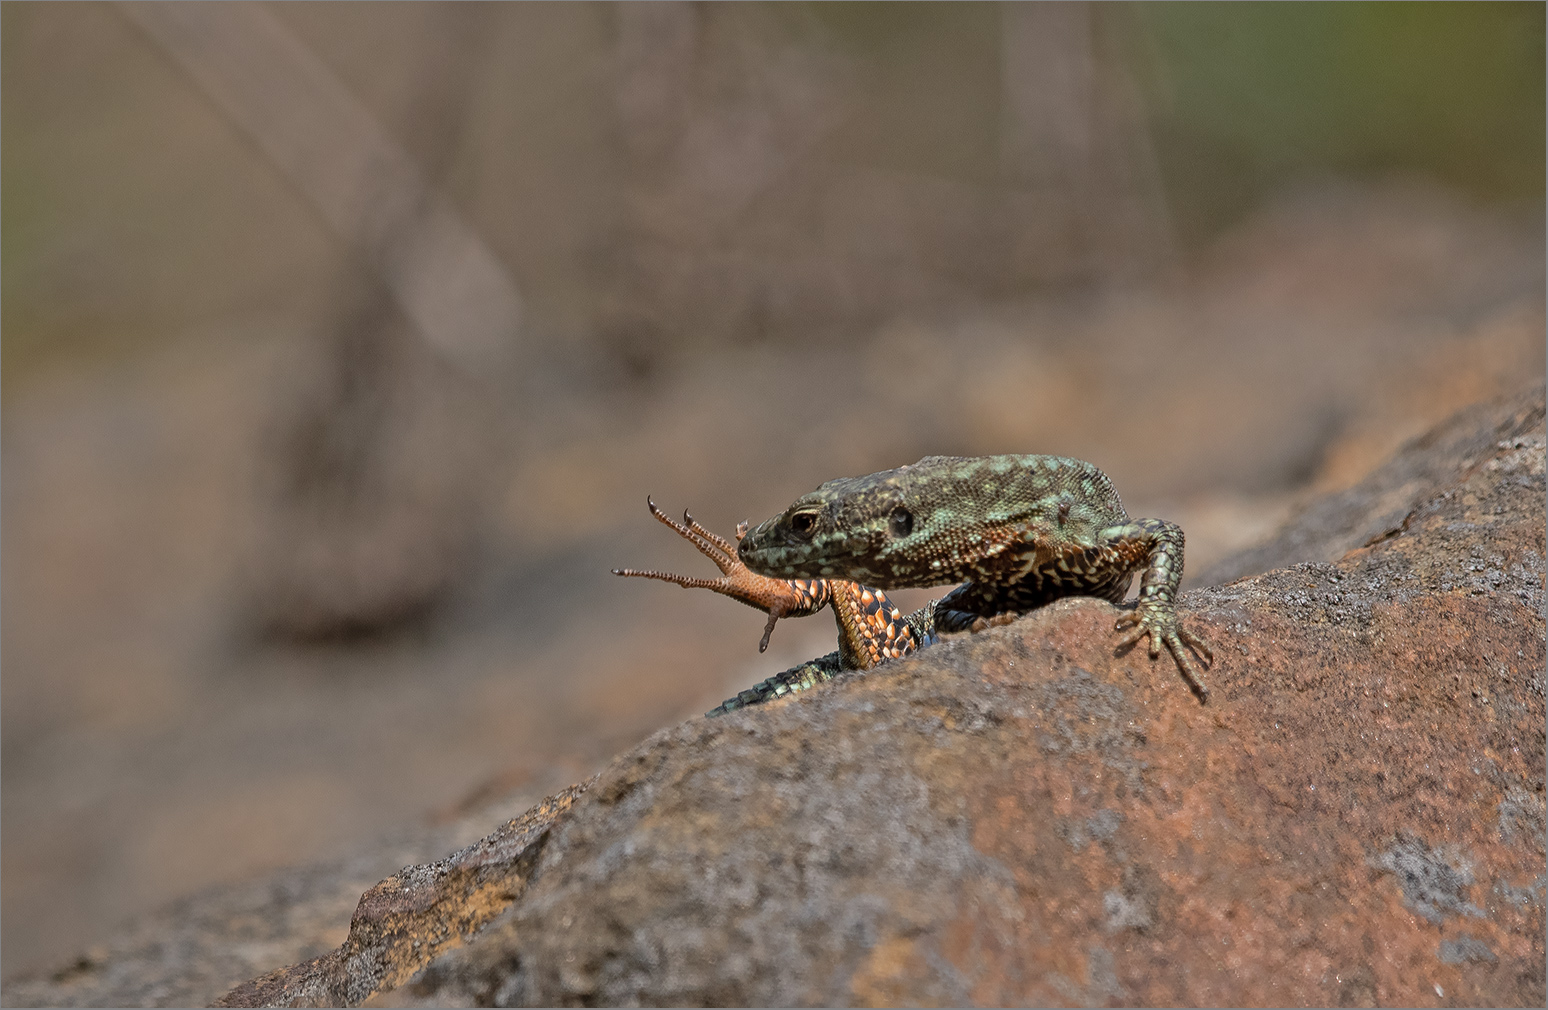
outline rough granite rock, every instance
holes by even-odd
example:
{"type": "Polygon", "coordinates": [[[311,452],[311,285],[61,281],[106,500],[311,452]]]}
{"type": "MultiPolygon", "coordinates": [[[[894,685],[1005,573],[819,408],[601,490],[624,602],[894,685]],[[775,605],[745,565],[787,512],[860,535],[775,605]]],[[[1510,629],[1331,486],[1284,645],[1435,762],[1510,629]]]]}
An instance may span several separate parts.
{"type": "MultiPolygon", "coordinates": [[[[365,893],[343,947],[237,987],[225,1005],[687,1003],[1544,1004],[1545,453],[1542,388],[1464,413],[1410,446],[1291,548],[1314,560],[1184,596],[1186,620],[1216,647],[1212,704],[1201,708],[1165,661],[1112,653],[1114,607],[1079,598],[782,702],[665,730],[618,759],[583,793],[570,791],[442,862],[409,868],[365,893]]],[[[113,994],[161,1003],[184,979],[70,990],[68,980],[8,986],[5,1002],[103,1002],[113,994]]]]}
{"type": "Polygon", "coordinates": [[[1492,453],[1504,429],[1519,412],[1543,397],[1535,389],[1500,401],[1477,403],[1405,444],[1393,457],[1350,488],[1318,498],[1299,510],[1268,540],[1224,558],[1201,573],[1201,585],[1216,585],[1305,561],[1336,561],[1349,551],[1395,532],[1414,505],[1460,477],[1471,463],[1492,453]]]}
{"type": "Polygon", "coordinates": [[[218,1006],[352,1006],[408,980],[426,961],[480,929],[519,898],[554,824],[562,818],[589,787],[589,782],[565,788],[483,839],[433,864],[409,866],[368,890],[359,900],[346,941],[338,948],[312,960],[275,971],[240,985],[214,1004],[218,1006]]]}
{"type": "MultiPolygon", "coordinates": [[[[0,1000],[3,1006],[193,1006],[208,1004],[242,980],[283,965],[329,960],[367,896],[380,892],[382,875],[393,867],[416,863],[388,880],[409,879],[438,886],[446,902],[426,901],[427,913],[415,926],[429,935],[436,915],[450,921],[473,904],[465,900],[492,874],[445,873],[445,869],[500,853],[493,876],[506,876],[525,853],[508,843],[545,808],[529,790],[550,779],[559,769],[541,771],[537,782],[514,794],[472,797],[463,809],[448,810],[431,824],[410,827],[342,860],[280,871],[255,880],[207,889],[132,922],[110,940],[47,973],[7,979],[0,1000]],[[501,820],[507,820],[492,835],[440,862],[424,863],[501,820]]],[[[356,950],[365,949],[379,917],[368,914],[361,919],[361,936],[352,938],[356,950]]]]}
{"type": "Polygon", "coordinates": [[[434,961],[394,999],[442,1005],[827,1004],[831,1003],[1321,1005],[1432,1004],[1543,1005],[1544,989],[1544,414],[1541,393],[1458,418],[1489,437],[1456,440],[1442,430],[1428,445],[1463,449],[1369,540],[1336,562],[1307,562],[1186,596],[1190,623],[1216,644],[1215,699],[1201,708],[1165,663],[1111,652],[1113,606],[1079,598],[788,701],[666,730],[615,762],[555,830],[520,901],[478,937],[434,961]]]}

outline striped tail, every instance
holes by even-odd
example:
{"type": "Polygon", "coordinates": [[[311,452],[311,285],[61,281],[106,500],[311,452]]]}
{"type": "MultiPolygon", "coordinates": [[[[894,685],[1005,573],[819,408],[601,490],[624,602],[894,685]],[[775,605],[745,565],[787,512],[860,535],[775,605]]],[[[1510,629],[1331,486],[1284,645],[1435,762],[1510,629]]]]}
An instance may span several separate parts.
{"type": "Polygon", "coordinates": [[[833,679],[841,670],[839,653],[835,652],[818,659],[812,660],[766,679],[739,693],[706,713],[706,717],[714,717],[789,694],[809,689],[833,679]]]}

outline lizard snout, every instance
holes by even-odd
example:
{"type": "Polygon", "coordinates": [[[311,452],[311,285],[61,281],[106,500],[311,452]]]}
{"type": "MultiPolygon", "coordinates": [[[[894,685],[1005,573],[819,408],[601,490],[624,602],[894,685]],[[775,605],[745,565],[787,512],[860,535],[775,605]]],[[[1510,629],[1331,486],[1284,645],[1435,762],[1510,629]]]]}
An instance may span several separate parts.
{"type": "Polygon", "coordinates": [[[757,535],[761,528],[739,540],[737,547],[737,553],[740,560],[745,564],[755,559],[763,553],[761,540],[757,535]]]}

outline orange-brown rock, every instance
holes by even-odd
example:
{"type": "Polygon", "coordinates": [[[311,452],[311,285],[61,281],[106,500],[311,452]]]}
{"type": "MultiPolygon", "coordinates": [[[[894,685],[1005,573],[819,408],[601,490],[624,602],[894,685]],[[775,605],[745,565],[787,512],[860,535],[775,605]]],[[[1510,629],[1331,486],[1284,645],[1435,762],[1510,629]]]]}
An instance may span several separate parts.
{"type": "Polygon", "coordinates": [[[520,896],[553,825],[564,816],[590,784],[584,783],[561,791],[476,843],[432,864],[410,866],[375,885],[362,896],[352,919],[348,937],[342,946],[310,961],[277,970],[236,987],[214,1006],[355,1006],[377,992],[401,984],[430,959],[495,918],[520,896]]]}
{"type": "Polygon", "coordinates": [[[959,639],[791,700],[665,731],[614,763],[556,830],[512,912],[470,943],[434,962],[401,996],[439,1004],[829,1004],[833,1003],[1323,1005],[1544,1003],[1544,437],[1541,393],[1477,418],[1491,434],[1371,540],[1335,563],[1309,562],[1186,596],[1187,621],[1214,644],[1213,701],[1200,707],[1166,661],[1113,653],[1113,606],[1069,599],[1007,627],[959,639]]]}
{"type": "MultiPolygon", "coordinates": [[[[944,1003],[1543,1005],[1545,994],[1545,453],[1543,391],[1459,414],[1345,496],[1333,523],[1309,512],[1294,547],[1314,559],[1184,596],[1185,621],[1214,645],[1211,704],[1200,707],[1166,658],[1114,653],[1113,606],[1069,599],[1005,627],[961,638],[784,701],[665,730],[618,759],[585,789],[568,791],[442,862],[408,868],[366,892],[343,947],[233,989],[224,1005],[416,1002],[438,1005],[944,1003]]],[[[140,988],[96,986],[89,999],[164,991],[140,988]]],[[[9,989],[7,999],[66,991],[62,984],[9,989]]]]}

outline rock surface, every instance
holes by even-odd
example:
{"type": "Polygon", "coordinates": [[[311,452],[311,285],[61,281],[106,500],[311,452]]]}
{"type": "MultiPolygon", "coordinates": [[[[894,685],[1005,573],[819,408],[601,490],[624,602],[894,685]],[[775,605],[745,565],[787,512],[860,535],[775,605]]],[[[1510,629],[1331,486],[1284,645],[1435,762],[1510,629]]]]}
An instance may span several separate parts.
{"type": "MultiPolygon", "coordinates": [[[[112,939],[48,973],[7,979],[0,1000],[4,1006],[196,1006],[208,1004],[244,980],[288,963],[308,965],[333,951],[348,937],[352,914],[393,868],[413,864],[406,873],[422,881],[448,881],[445,913],[456,915],[458,886],[464,894],[477,890],[477,873],[470,890],[467,879],[442,872],[458,859],[427,862],[481,834],[503,819],[508,822],[483,842],[508,840],[541,791],[561,769],[545,770],[523,789],[470,797],[464,808],[446,810],[434,822],[402,831],[342,860],[285,870],[250,881],[206,889],[129,924],[112,939]]],[[[474,857],[489,849],[481,843],[463,851],[474,857]]]]}
{"type": "Polygon", "coordinates": [[[1212,704],[1201,708],[1165,662],[1112,654],[1114,607],[1094,600],[1067,600],[1007,627],[954,641],[807,696],[664,732],[613,764],[555,833],[519,903],[481,936],[432,964],[401,996],[437,1004],[1182,1004],[1207,1005],[1542,1004],[1544,1000],[1544,432],[1541,395],[1460,419],[1491,432],[1479,454],[1464,453],[1366,548],[1188,595],[1186,620],[1215,645],[1212,704]]]}
{"type": "MultiPolygon", "coordinates": [[[[1544,651],[1545,451],[1542,389],[1467,412],[1415,443],[1348,496],[1341,515],[1294,541],[1313,560],[1184,596],[1185,621],[1215,646],[1211,704],[1200,707],[1166,660],[1113,652],[1115,608],[1096,600],[1068,600],[1002,628],[962,638],[793,699],[664,731],[618,759],[581,794],[571,793],[441,863],[411,868],[368,891],[342,948],[234,989],[225,1004],[360,1002],[492,1005],[889,1003],[1474,1004],[1542,1005],[1544,998],[1544,651]]],[[[11,987],[6,1001],[48,993],[11,987]]]]}
{"type": "Polygon", "coordinates": [[[406,982],[426,961],[487,924],[520,896],[553,826],[588,788],[590,782],[569,787],[546,799],[485,838],[433,864],[408,867],[371,888],[362,897],[352,919],[348,937],[340,947],[307,962],[283,968],[243,984],[216,1002],[215,1006],[355,1006],[377,992],[406,982]]]}
{"type": "Polygon", "coordinates": [[[1204,585],[1215,585],[1304,561],[1336,561],[1349,551],[1395,533],[1416,504],[1461,478],[1470,464],[1491,454],[1503,434],[1536,395],[1527,394],[1505,401],[1513,406],[1502,410],[1501,402],[1485,402],[1466,408],[1447,421],[1408,443],[1392,458],[1353,487],[1314,500],[1287,521],[1276,534],[1264,542],[1231,555],[1210,566],[1200,577],[1204,585]]]}

